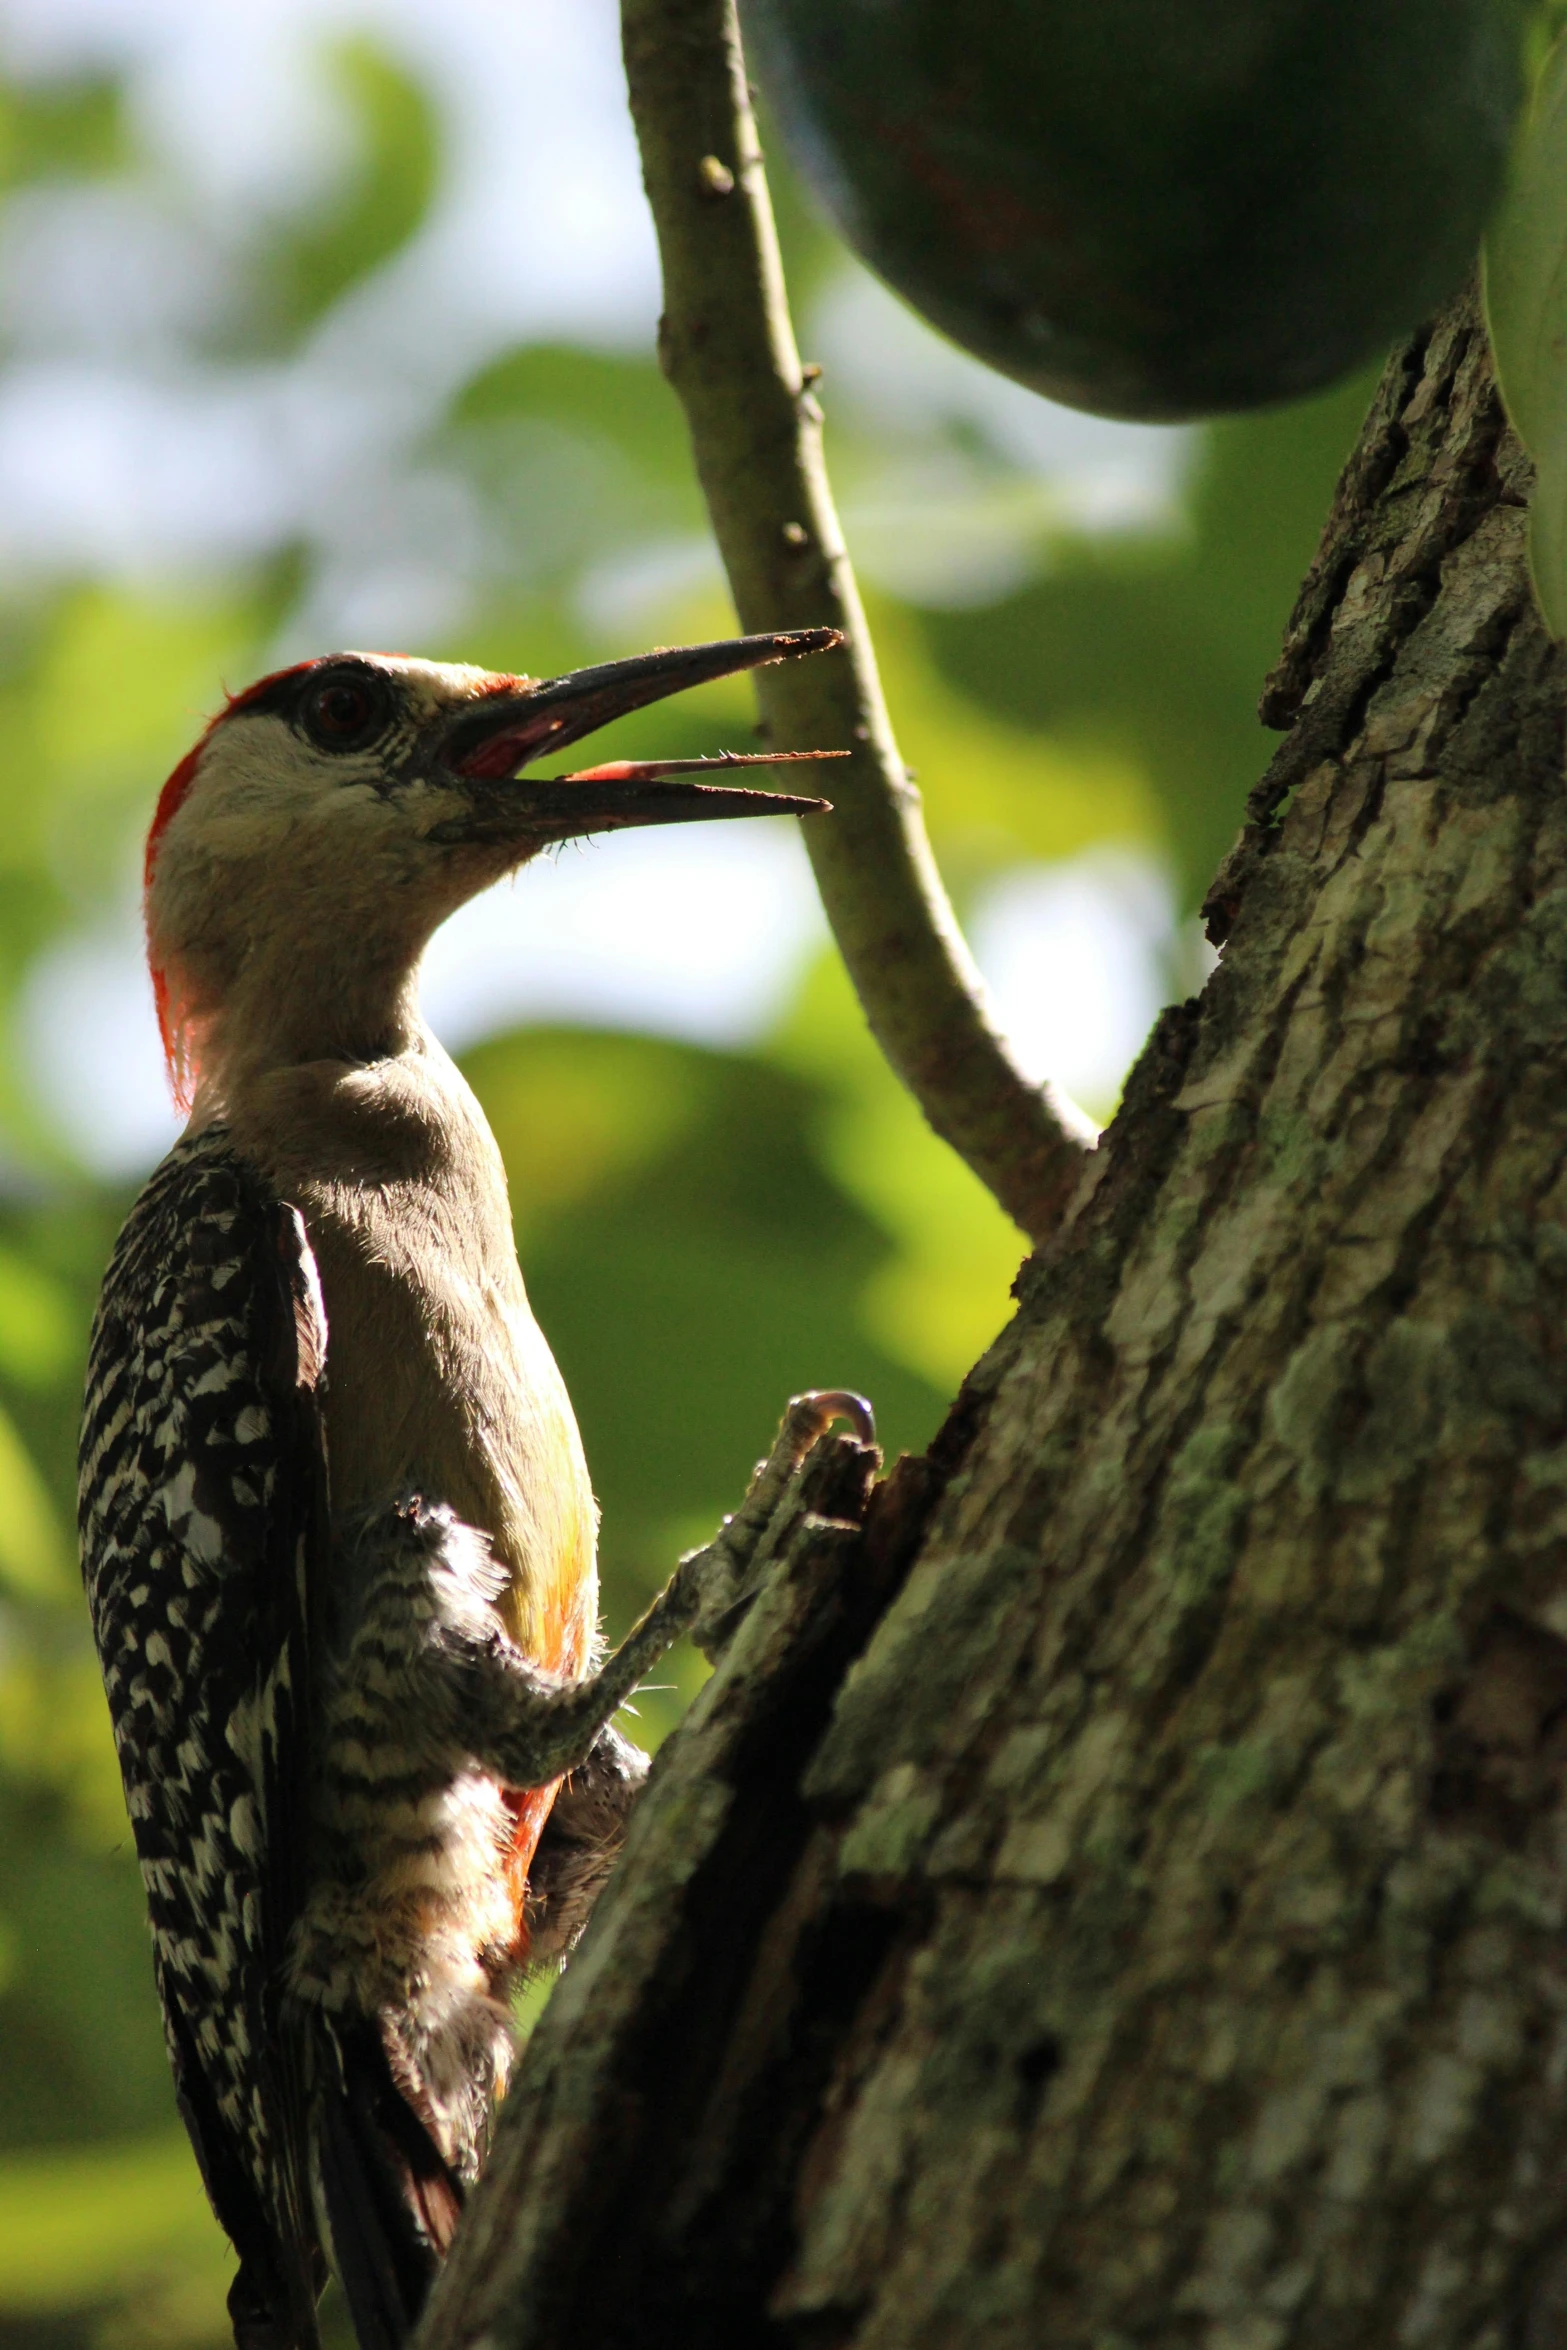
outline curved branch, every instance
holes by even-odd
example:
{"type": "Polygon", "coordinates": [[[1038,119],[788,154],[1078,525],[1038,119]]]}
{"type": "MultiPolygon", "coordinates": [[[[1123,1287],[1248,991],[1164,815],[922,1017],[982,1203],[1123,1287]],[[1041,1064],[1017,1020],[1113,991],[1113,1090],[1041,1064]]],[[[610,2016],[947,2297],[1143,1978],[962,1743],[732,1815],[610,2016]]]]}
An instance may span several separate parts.
{"type": "Polygon", "coordinates": [[[998,1028],[932,858],[917,793],[905,778],[822,458],[820,412],[797,353],[733,0],[622,0],[623,42],[630,97],[664,272],[661,362],[686,411],[699,475],[743,629],[751,632],[828,623],[846,634],[844,653],[759,672],[756,684],[769,737],[778,748],[848,748],[853,755],[831,771],[832,817],[804,821],[804,833],[828,919],[874,1036],[928,1120],[1036,1242],[1054,1228],[1076,1183],[1091,1131],[1069,1100],[1024,1078],[998,1028]]]}

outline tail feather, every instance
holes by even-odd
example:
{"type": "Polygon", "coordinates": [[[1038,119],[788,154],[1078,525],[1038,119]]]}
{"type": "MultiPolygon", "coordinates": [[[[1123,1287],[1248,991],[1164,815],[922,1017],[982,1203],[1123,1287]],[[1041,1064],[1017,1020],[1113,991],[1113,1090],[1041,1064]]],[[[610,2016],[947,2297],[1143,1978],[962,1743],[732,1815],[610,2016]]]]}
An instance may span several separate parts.
{"type": "Polygon", "coordinates": [[[462,2188],[425,2124],[397,2083],[376,2024],[361,2019],[329,2032],[332,2046],[320,2086],[317,2126],[319,2177],[334,2266],[346,2297],[361,2350],[400,2350],[415,2325],[436,2270],[453,2237],[462,2206],[462,2188]]]}
{"type": "Polygon", "coordinates": [[[254,2146],[248,2152],[218,2110],[209,2081],[198,2060],[185,2012],[171,2000],[164,2006],[178,2103],[213,2210],[238,2252],[240,2265],[227,2299],[238,2350],[321,2350],[315,2313],[326,2269],[302,2192],[295,2186],[299,2168],[280,2153],[263,2162],[254,2146]]]}
{"type": "Polygon", "coordinates": [[[297,2311],[291,2316],[280,2304],[267,2272],[244,2258],[226,2298],[237,2350],[320,2350],[313,2310],[301,2321],[297,2311]]]}

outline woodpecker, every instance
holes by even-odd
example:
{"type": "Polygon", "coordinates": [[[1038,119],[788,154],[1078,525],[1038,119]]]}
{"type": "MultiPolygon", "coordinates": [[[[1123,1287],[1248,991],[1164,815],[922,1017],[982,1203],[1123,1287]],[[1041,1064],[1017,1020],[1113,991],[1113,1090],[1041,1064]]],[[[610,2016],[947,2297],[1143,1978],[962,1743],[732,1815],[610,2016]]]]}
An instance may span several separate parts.
{"type": "Polygon", "coordinates": [[[407,2336],[481,2162],[512,2052],[506,1993],[520,1965],[559,1957],[584,1917],[647,1763],[611,1719],[678,1631],[722,1625],[743,1602],[755,1549],[815,1436],[840,1413],[867,1430],[866,1406],[837,1392],[796,1399],[741,1508],[607,1659],[597,1643],[596,1507],[571,1406],[522,1286],[500,1156],[475,1098],[418,1013],[417,966],[433,930],[460,904],[552,843],[622,826],[822,811],[827,803],[694,779],[694,770],[753,761],[616,762],[558,777],[523,772],[612,719],[686,686],[839,642],[819,629],[658,652],[545,680],[354,652],[297,664],[234,696],[164,785],[146,845],[148,958],[170,1072],[189,1124],[136,1203],[109,1264],[92,1338],[81,1446],[80,1520],[84,1573],[146,1894],[176,2094],[212,2204],[239,2257],[229,2304],[238,2350],[318,2350],[316,2304],[330,2268],[339,2276],[363,2350],[391,2350],[407,2336]]]}

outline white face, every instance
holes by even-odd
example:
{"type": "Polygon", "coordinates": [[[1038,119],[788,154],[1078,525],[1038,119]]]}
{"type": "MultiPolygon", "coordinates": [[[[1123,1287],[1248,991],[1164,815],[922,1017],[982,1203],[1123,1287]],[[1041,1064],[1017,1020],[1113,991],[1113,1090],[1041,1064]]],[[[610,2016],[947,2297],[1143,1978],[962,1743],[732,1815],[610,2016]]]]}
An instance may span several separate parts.
{"type": "Polygon", "coordinates": [[[240,989],[291,988],[297,969],[322,975],[345,940],[375,964],[410,970],[435,926],[469,896],[525,859],[538,844],[520,823],[506,827],[507,838],[477,822],[484,791],[453,772],[441,755],[455,719],[515,697],[528,681],[473,668],[383,656],[346,655],[273,678],[236,700],[169,784],[149,846],[147,909],[149,954],[179,1025],[202,1025],[240,989]]]}
{"type": "Polygon", "coordinates": [[[296,858],[313,840],[329,841],[340,864],[356,845],[375,856],[378,844],[417,841],[442,824],[460,821],[470,802],[439,753],[453,716],[524,687],[527,681],[477,669],[391,657],[352,655],[269,679],[243,696],[216,722],[196,754],[193,775],[157,844],[154,873],[168,854],[193,849],[212,861],[296,858]]]}

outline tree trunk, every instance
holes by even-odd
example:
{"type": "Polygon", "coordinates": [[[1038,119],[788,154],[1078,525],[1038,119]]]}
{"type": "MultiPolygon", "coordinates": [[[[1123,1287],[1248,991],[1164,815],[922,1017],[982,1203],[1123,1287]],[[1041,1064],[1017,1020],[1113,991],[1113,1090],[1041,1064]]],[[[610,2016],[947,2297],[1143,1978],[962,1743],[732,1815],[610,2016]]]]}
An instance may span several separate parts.
{"type": "Polygon", "coordinates": [[[1226,952],[1201,1001],[1164,1015],[1059,1237],[1025,1269],[1017,1318],[969,1383],[934,1453],[877,1490],[862,1528],[853,1459],[825,1466],[817,1512],[656,1773],[622,1867],[526,2058],[490,2173],[422,2336],[429,2350],[729,2350],[762,2342],[864,2350],[1116,2350],[1190,2343],[1206,2350],[1548,2350],[1567,2341],[1567,1819],[1567,871],[1563,667],[1534,613],[1523,559],[1527,466],[1501,419],[1478,318],[1468,302],[1392,362],[1343,484],[1266,707],[1289,731],[1209,904],[1226,952]]]}

